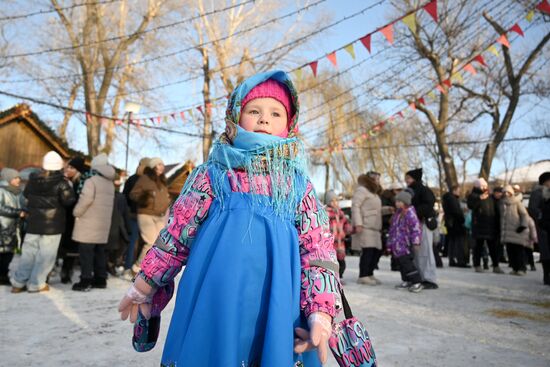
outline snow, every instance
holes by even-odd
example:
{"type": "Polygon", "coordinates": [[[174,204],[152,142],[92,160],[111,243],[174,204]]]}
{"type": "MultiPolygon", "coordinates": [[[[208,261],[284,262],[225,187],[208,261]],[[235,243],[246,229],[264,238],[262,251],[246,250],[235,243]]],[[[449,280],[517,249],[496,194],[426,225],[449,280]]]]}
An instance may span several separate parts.
{"type": "MultiPolygon", "coordinates": [[[[446,268],[438,271],[440,290],[426,290],[419,294],[396,290],[392,287],[400,281],[399,273],[389,271],[389,260],[383,257],[377,276],[384,284],[373,287],[355,284],[358,273],[358,257],[347,257],[346,293],[355,315],[365,323],[372,338],[380,367],[395,366],[484,366],[513,366],[550,367],[550,350],[547,345],[550,335],[550,287],[542,285],[540,266],[537,272],[530,272],[524,277],[487,273],[479,274],[470,269],[446,268]],[[498,318],[497,313],[507,317],[498,318]]],[[[120,321],[116,308],[120,298],[129,284],[121,279],[109,279],[108,289],[83,293],[70,291],[70,285],[64,285],[54,276],[50,292],[35,294],[9,294],[10,287],[0,287],[0,315],[2,322],[0,349],[0,366],[158,366],[173,305],[173,300],[163,314],[160,339],[156,348],[149,352],[140,354],[133,350],[131,344],[131,324],[120,321]]],[[[338,366],[331,357],[327,366],[338,366]]]]}
{"type": "Polygon", "coordinates": [[[507,182],[538,182],[538,177],[544,172],[550,171],[550,160],[542,160],[523,167],[521,167],[499,174],[496,178],[499,180],[507,182]]]}

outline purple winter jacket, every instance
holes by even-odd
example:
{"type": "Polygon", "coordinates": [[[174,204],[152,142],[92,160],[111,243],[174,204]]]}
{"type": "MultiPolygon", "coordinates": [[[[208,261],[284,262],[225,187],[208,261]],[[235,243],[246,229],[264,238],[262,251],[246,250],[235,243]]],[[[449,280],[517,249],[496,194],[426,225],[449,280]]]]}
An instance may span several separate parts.
{"type": "Polygon", "coordinates": [[[413,206],[410,206],[405,209],[397,209],[390,221],[389,235],[387,245],[395,257],[399,257],[411,254],[411,246],[420,244],[422,233],[421,225],[413,206]]]}

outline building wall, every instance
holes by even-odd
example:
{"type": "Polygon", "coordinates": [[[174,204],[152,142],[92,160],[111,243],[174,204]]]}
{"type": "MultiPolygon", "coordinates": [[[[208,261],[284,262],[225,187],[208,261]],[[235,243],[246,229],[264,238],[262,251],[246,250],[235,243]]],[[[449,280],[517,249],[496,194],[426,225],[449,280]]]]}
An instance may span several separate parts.
{"type": "Polygon", "coordinates": [[[49,150],[55,150],[53,146],[40,138],[32,128],[20,120],[11,122],[6,124],[0,125],[0,167],[11,167],[16,169],[20,169],[32,166],[36,166],[40,167],[42,163],[42,158],[49,150]]]}

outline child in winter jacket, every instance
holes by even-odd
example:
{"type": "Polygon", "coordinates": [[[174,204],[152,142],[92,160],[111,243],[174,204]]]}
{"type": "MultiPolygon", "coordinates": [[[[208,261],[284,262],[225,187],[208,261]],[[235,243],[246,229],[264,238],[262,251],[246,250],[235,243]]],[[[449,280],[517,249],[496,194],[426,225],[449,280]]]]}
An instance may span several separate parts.
{"type": "Polygon", "coordinates": [[[339,207],[338,198],[334,191],[330,190],[325,194],[326,204],[327,204],[326,209],[328,215],[330,226],[330,230],[334,237],[334,248],[336,252],[337,259],[339,266],[339,277],[343,283],[342,277],[346,267],[345,257],[346,255],[345,236],[352,233],[352,226],[349,222],[344,213],[339,207]]]}
{"type": "Polygon", "coordinates": [[[418,293],[423,289],[421,276],[414,262],[414,255],[413,251],[418,251],[420,244],[422,233],[422,229],[414,208],[411,204],[412,196],[408,191],[403,191],[396,195],[396,211],[391,219],[389,232],[388,245],[399,264],[402,279],[402,283],[395,287],[401,289],[407,289],[412,292],[418,293]]]}
{"type": "Polygon", "coordinates": [[[9,265],[14,255],[14,251],[19,246],[20,238],[18,225],[19,219],[24,213],[22,209],[23,199],[20,187],[21,180],[19,176],[19,172],[10,168],[4,168],[1,172],[1,178],[8,184],[0,188],[0,285],[10,285],[8,275],[9,265]]]}
{"type": "Polygon", "coordinates": [[[338,276],[338,266],[328,219],[305,172],[301,142],[296,137],[299,105],[296,92],[286,72],[276,71],[258,74],[244,81],[231,94],[226,115],[226,131],[214,145],[206,163],[196,168],[187,181],[180,195],[171,208],[168,222],[141,264],[141,270],[119,307],[122,318],[134,322],[141,313],[146,319],[164,306],[155,304],[156,296],[170,287],[176,274],[186,265],[186,269],[179,283],[179,291],[165,345],[161,365],[194,367],[245,366],[278,367],[303,363],[308,367],[319,366],[326,361],[332,321],[341,307],[338,276]]]}

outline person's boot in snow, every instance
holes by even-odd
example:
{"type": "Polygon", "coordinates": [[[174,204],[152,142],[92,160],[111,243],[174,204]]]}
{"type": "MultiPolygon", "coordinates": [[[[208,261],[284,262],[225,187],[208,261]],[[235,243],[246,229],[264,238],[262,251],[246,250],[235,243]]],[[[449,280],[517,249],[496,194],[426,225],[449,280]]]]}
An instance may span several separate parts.
{"type": "Polygon", "coordinates": [[[474,269],[476,273],[483,273],[483,269],[479,266],[475,266],[474,269]]]}
{"type": "MultiPolygon", "coordinates": [[[[418,293],[424,289],[424,287],[422,283],[417,283],[412,285],[407,289],[411,292],[414,293],[418,293]]],[[[433,289],[435,288],[430,288],[433,289]]]]}
{"type": "Polygon", "coordinates": [[[493,273],[499,274],[503,274],[504,272],[499,266],[495,266],[494,268],[493,266],[493,273]]]}
{"type": "Polygon", "coordinates": [[[91,279],[81,278],[80,282],[76,283],[72,286],[72,290],[75,291],[82,291],[86,292],[91,290],[92,286],[92,281],[91,279]]]}
{"type": "Polygon", "coordinates": [[[94,277],[91,284],[92,288],[96,288],[103,289],[107,288],[107,280],[104,278],[98,277],[94,277]]]}

